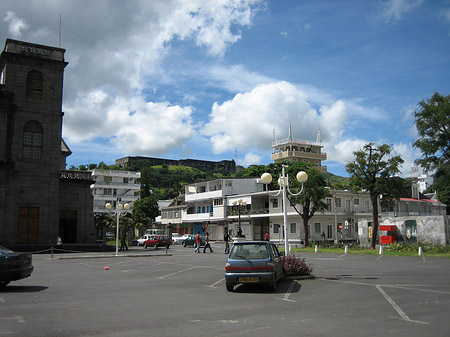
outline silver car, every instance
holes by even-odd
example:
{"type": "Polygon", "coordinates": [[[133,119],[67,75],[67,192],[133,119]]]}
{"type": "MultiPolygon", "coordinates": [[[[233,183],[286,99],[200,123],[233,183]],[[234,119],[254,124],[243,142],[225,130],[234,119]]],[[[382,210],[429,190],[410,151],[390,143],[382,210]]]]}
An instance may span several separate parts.
{"type": "Polygon", "coordinates": [[[272,243],[265,241],[245,241],[234,243],[227,258],[225,269],[225,280],[227,291],[233,291],[235,285],[240,284],[266,284],[270,286],[271,290],[276,290],[279,279],[284,278],[285,274],[283,260],[284,252],[279,252],[276,246],[272,243]]]}

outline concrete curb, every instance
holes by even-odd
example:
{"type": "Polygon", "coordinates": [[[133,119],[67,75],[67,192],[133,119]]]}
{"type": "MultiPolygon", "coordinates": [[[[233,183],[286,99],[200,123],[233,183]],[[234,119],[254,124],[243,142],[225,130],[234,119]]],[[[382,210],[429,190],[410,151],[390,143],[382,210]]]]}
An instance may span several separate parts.
{"type": "Polygon", "coordinates": [[[300,280],[315,279],[316,277],[312,274],[308,275],[296,276],[286,276],[286,279],[289,280],[300,280]]]}

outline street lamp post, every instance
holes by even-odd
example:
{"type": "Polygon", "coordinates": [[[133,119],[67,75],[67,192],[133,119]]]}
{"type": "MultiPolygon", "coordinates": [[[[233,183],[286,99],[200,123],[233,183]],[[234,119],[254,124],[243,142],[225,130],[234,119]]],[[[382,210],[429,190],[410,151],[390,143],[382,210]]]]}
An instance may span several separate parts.
{"type": "MultiPolygon", "coordinates": [[[[118,256],[118,250],[119,230],[119,219],[120,215],[123,215],[127,213],[130,208],[130,205],[126,202],[123,206],[120,202],[119,198],[116,203],[115,211],[116,219],[116,251],[115,255],[118,256]]],[[[108,210],[110,212],[112,207],[111,203],[107,203],[105,206],[108,210]]]]}
{"type": "MultiPolygon", "coordinates": [[[[296,178],[302,185],[301,189],[298,193],[294,193],[290,191],[289,186],[289,182],[288,175],[285,174],[285,168],[288,165],[282,165],[282,173],[278,180],[278,184],[280,185],[280,190],[274,192],[273,196],[277,196],[282,192],[283,204],[283,215],[285,243],[285,250],[286,256],[289,251],[288,236],[287,210],[287,193],[293,196],[297,196],[301,194],[303,190],[304,186],[303,184],[307,181],[308,177],[307,173],[303,171],[297,172],[296,178]]],[[[263,173],[261,177],[261,182],[266,185],[270,184],[272,181],[272,177],[270,173],[263,173]]],[[[269,195],[271,194],[267,187],[269,195]]]]}
{"type": "Polygon", "coordinates": [[[246,202],[241,199],[237,200],[239,201],[235,201],[234,200],[233,205],[238,211],[238,227],[237,236],[238,238],[242,238],[243,237],[242,233],[241,222],[241,211],[245,206],[246,208],[246,202]]]}

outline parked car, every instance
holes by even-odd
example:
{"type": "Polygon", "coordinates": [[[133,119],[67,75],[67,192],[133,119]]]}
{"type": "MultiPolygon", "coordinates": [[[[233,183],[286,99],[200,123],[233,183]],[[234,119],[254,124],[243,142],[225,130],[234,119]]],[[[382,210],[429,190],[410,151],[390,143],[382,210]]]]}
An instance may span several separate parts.
{"type": "Polygon", "coordinates": [[[175,244],[181,244],[182,242],[186,237],[185,237],[178,233],[172,233],[172,243],[175,244]]]}
{"type": "Polygon", "coordinates": [[[172,243],[171,237],[170,239],[168,235],[152,235],[148,240],[144,241],[144,245],[143,243],[145,249],[148,247],[155,247],[155,249],[159,247],[164,247],[169,248],[172,243]]]}
{"type": "Polygon", "coordinates": [[[233,291],[235,285],[240,284],[265,284],[270,286],[271,290],[276,290],[279,279],[284,278],[285,274],[283,260],[284,252],[279,252],[276,246],[272,243],[265,241],[241,241],[233,244],[227,259],[225,269],[225,282],[227,291],[233,291]]]}
{"type": "Polygon", "coordinates": [[[142,237],[136,240],[133,240],[132,244],[138,246],[143,246],[145,241],[151,239],[149,238],[155,235],[148,234],[144,234],[142,237]]]}
{"type": "MultiPolygon", "coordinates": [[[[196,235],[191,234],[187,234],[189,235],[182,243],[183,246],[186,247],[192,247],[196,248],[196,235]]],[[[204,247],[205,245],[205,235],[200,235],[200,247],[204,247]]]]}
{"type": "Polygon", "coordinates": [[[107,239],[114,239],[115,237],[115,232],[106,232],[105,236],[106,236],[107,239]]]}
{"type": "Polygon", "coordinates": [[[30,276],[34,268],[32,264],[32,253],[24,253],[14,252],[7,248],[0,246],[0,288],[2,288],[9,284],[10,282],[22,279],[30,276]]]}

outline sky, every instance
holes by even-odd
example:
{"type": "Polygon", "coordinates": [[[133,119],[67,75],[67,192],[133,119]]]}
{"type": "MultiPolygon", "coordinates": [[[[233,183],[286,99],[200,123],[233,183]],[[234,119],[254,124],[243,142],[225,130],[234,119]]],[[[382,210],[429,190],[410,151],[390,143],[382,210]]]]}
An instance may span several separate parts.
{"type": "Polygon", "coordinates": [[[319,128],[327,160],[323,163],[331,173],[346,177],[345,164],[354,158],[353,154],[367,143],[388,144],[405,160],[401,175],[409,176],[416,158],[422,156],[411,144],[418,137],[414,122],[414,113],[420,101],[428,99],[435,93],[450,95],[450,0],[444,0],[203,0],[95,0],[1,0],[0,5],[0,42],[8,38],[64,48],[67,65],[64,76],[63,119],[63,136],[73,153],[67,160],[68,166],[104,162],[111,165],[124,156],[145,156],[174,159],[233,160],[243,166],[270,163],[272,138],[286,138],[291,124],[294,138],[315,141],[319,128]]]}

